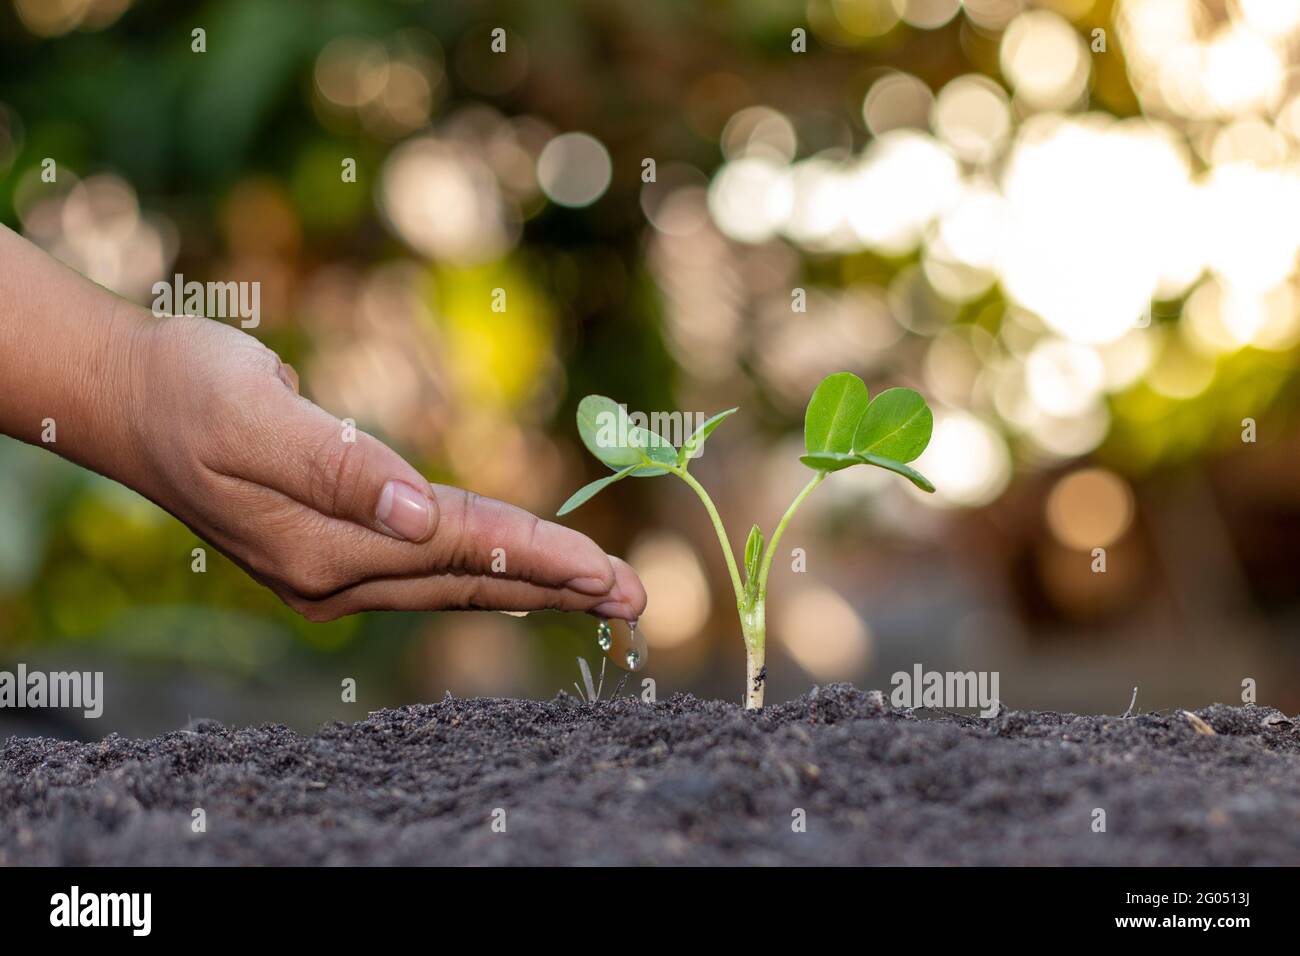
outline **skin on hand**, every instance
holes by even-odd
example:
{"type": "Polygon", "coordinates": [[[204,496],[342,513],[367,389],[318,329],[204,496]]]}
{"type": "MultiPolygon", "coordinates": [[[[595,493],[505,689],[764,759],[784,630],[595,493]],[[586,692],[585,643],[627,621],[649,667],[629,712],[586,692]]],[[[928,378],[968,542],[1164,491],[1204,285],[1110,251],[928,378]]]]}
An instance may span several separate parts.
{"type": "Polygon", "coordinates": [[[218,547],[305,617],[321,621],[364,610],[494,609],[519,611],[552,608],[634,620],[645,609],[646,594],[631,568],[576,531],[540,519],[525,510],[453,487],[428,484],[414,468],[376,438],[343,423],[297,393],[297,375],[262,343],[238,330],[206,319],[178,317],[147,324],[139,329],[129,407],[139,449],[128,482],[218,547]],[[493,571],[494,556],[504,556],[505,571],[493,571]]]}
{"type": "Polygon", "coordinates": [[[539,519],[525,510],[453,487],[431,484],[384,443],[338,420],[297,393],[297,376],[275,353],[242,331],[204,318],[178,317],[159,320],[92,285],[0,226],[0,431],[36,444],[43,417],[59,419],[59,441],[49,448],[132,487],[170,512],[310,620],[322,621],[365,610],[491,609],[516,611],[560,609],[631,620],[640,616],[646,606],[646,593],[632,568],[576,531],[539,519]],[[505,570],[493,571],[494,558],[504,555],[505,570]]]}

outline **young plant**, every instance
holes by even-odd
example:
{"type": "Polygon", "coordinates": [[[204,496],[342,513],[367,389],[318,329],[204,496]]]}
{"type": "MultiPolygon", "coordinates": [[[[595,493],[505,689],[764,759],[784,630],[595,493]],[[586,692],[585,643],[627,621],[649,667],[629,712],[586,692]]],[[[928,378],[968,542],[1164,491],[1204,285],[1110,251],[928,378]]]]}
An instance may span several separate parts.
{"type": "Polygon", "coordinates": [[[924,399],[914,389],[891,388],[870,399],[866,385],[855,375],[843,371],[824,378],[813,392],[805,413],[805,453],[799,460],[815,473],[780,519],[768,540],[758,525],[752,525],[743,553],[743,578],[719,514],[709,494],[688,471],[689,461],[697,456],[713,430],[738,409],[728,409],[707,419],[678,450],[656,432],[634,425],[623,407],[605,396],[589,395],[578,404],[577,427],[585,447],[614,472],[577,490],[559,510],[559,517],[569,513],[612,484],[628,477],[650,477],[672,474],[684,481],[702,501],[717,534],[733,586],[747,657],[745,705],[751,709],[762,708],[765,682],[766,606],[768,578],[780,541],[797,508],[829,474],[854,465],[870,465],[898,473],[926,492],[934,492],[933,484],[907,464],[923,452],[932,436],[933,416],[924,399]]]}

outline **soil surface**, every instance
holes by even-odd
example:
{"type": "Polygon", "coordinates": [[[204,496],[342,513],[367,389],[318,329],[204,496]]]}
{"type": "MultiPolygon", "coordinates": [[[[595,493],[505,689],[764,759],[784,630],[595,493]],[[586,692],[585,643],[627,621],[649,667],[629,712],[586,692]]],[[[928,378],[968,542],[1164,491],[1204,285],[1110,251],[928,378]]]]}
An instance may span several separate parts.
{"type": "Polygon", "coordinates": [[[1300,726],[1270,708],[1223,706],[1126,718],[1011,712],[989,719],[891,710],[879,695],[835,684],[753,716],[730,704],[679,696],[652,706],[628,697],[590,705],[562,695],[549,702],[458,698],[375,713],[355,724],[333,723],[307,738],[278,726],[233,730],[209,721],[145,742],[116,736],[92,744],[13,738],[0,745],[0,864],[1300,864],[1300,726]],[[205,810],[206,832],[192,832],[196,807],[205,810]],[[1105,811],[1105,832],[1094,832],[1097,808],[1105,811]]]}

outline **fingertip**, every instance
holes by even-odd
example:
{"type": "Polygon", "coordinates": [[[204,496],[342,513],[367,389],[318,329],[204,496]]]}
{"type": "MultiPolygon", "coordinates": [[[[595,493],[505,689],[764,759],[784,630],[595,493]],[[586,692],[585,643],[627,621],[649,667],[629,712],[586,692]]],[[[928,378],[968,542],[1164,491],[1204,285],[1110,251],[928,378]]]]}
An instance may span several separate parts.
{"type": "Polygon", "coordinates": [[[591,597],[599,597],[609,594],[613,586],[613,576],[612,571],[607,577],[581,576],[569,579],[563,586],[582,594],[591,597]]]}
{"type": "Polygon", "coordinates": [[[615,584],[612,593],[617,599],[630,608],[633,620],[643,614],[648,602],[647,594],[639,577],[633,568],[621,558],[609,554],[608,558],[614,570],[615,584]]]}
{"type": "Polygon", "coordinates": [[[559,537],[557,550],[565,555],[569,576],[563,586],[590,596],[597,597],[609,594],[617,586],[617,577],[612,561],[596,543],[583,534],[553,523],[545,522],[559,537]]]}
{"type": "Polygon", "coordinates": [[[639,615],[624,601],[606,601],[590,609],[587,613],[600,619],[619,619],[627,621],[635,620],[639,615]]]}
{"type": "Polygon", "coordinates": [[[438,507],[435,497],[403,481],[390,479],[383,485],[375,510],[375,522],[382,531],[398,539],[418,543],[428,540],[433,534],[438,522],[438,507]]]}

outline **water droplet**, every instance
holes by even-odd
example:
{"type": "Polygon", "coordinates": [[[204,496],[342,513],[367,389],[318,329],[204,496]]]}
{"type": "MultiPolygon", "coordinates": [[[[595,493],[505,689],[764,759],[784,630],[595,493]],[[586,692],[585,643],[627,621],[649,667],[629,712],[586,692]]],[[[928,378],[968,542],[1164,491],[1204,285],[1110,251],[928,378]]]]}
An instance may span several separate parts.
{"type": "Polygon", "coordinates": [[[634,620],[628,624],[629,631],[628,639],[623,656],[623,660],[627,668],[632,671],[637,671],[644,665],[648,655],[648,647],[644,634],[638,634],[638,621],[634,620]]]}
{"type": "Polygon", "coordinates": [[[597,630],[597,644],[605,653],[608,659],[621,668],[632,671],[637,671],[644,667],[648,658],[648,646],[644,636],[638,633],[637,621],[600,621],[597,630]]]}

